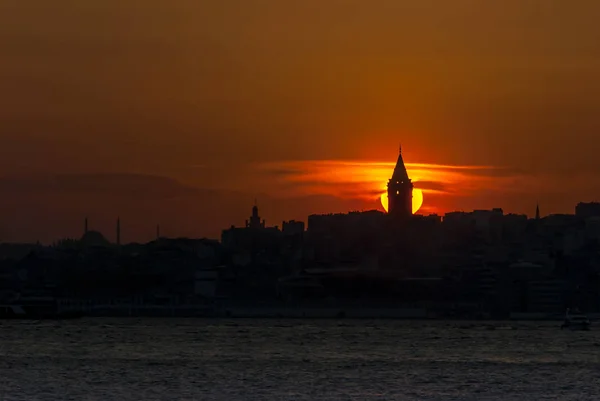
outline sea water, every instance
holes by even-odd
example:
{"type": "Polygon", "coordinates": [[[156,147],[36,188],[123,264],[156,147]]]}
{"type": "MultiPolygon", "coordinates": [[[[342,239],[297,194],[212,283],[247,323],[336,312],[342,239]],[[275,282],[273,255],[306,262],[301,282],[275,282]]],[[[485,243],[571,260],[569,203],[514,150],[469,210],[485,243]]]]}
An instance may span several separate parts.
{"type": "Polygon", "coordinates": [[[50,322],[0,321],[0,400],[259,400],[600,400],[600,330],[585,332],[560,331],[559,322],[505,323],[437,321],[367,320],[132,319],[89,319],[50,322]]]}

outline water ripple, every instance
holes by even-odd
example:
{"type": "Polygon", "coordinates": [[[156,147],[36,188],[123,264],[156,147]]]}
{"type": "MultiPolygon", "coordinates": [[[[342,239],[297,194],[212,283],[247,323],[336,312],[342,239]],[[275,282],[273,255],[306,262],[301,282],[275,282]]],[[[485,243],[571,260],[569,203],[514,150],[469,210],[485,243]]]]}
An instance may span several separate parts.
{"type": "Polygon", "coordinates": [[[91,400],[368,400],[600,400],[600,385],[596,376],[600,369],[600,332],[592,331],[583,333],[560,331],[554,323],[476,324],[467,322],[339,321],[282,320],[122,319],[85,319],[80,321],[58,322],[1,322],[0,327],[0,400],[91,400]]]}

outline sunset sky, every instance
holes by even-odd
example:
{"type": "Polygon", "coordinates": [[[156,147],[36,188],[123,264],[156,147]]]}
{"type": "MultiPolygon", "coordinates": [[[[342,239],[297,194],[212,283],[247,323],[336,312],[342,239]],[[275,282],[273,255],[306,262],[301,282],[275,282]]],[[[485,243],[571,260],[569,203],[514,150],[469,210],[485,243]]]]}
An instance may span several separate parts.
{"type": "Polygon", "coordinates": [[[392,170],[400,141],[412,180],[424,191],[423,213],[501,207],[507,212],[533,214],[538,200],[542,214],[573,211],[577,201],[600,200],[600,43],[598,36],[598,0],[290,0],[4,0],[0,2],[0,241],[51,241],[60,237],[81,235],[85,216],[112,241],[114,220],[121,215],[124,241],[152,239],[157,222],[166,236],[219,236],[220,228],[244,223],[256,198],[266,223],[280,226],[283,219],[306,220],[307,214],[381,208],[379,197],[392,170]]]}

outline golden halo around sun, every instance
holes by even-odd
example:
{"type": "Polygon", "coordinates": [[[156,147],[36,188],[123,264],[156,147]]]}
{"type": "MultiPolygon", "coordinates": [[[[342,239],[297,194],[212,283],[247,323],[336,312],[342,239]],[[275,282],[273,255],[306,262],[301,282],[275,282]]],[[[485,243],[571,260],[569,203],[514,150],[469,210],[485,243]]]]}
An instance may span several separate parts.
{"type": "MultiPolygon", "coordinates": [[[[412,207],[412,213],[415,214],[421,207],[423,203],[423,193],[421,189],[413,188],[412,207]]],[[[380,201],[383,207],[386,212],[388,212],[388,202],[387,191],[381,195],[380,201]]]]}

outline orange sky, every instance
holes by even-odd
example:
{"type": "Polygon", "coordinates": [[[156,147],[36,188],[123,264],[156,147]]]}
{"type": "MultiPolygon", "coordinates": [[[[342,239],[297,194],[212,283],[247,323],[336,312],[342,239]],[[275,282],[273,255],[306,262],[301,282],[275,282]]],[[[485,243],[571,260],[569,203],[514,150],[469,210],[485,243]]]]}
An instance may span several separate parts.
{"type": "Polygon", "coordinates": [[[307,213],[378,207],[376,193],[384,185],[399,142],[403,143],[411,176],[426,191],[423,212],[498,206],[508,211],[532,213],[538,200],[543,213],[572,211],[576,201],[600,198],[600,160],[597,156],[600,127],[600,48],[597,33],[598,1],[509,0],[497,1],[463,0],[321,0],[293,1],[267,0],[181,1],[151,0],[5,0],[0,7],[0,240],[51,240],[62,235],[79,236],[84,214],[110,237],[116,214],[122,215],[125,240],[152,238],[155,222],[160,220],[166,235],[218,235],[220,227],[243,223],[254,198],[258,198],[264,217],[276,225],[284,218],[306,219],[307,213]]]}

